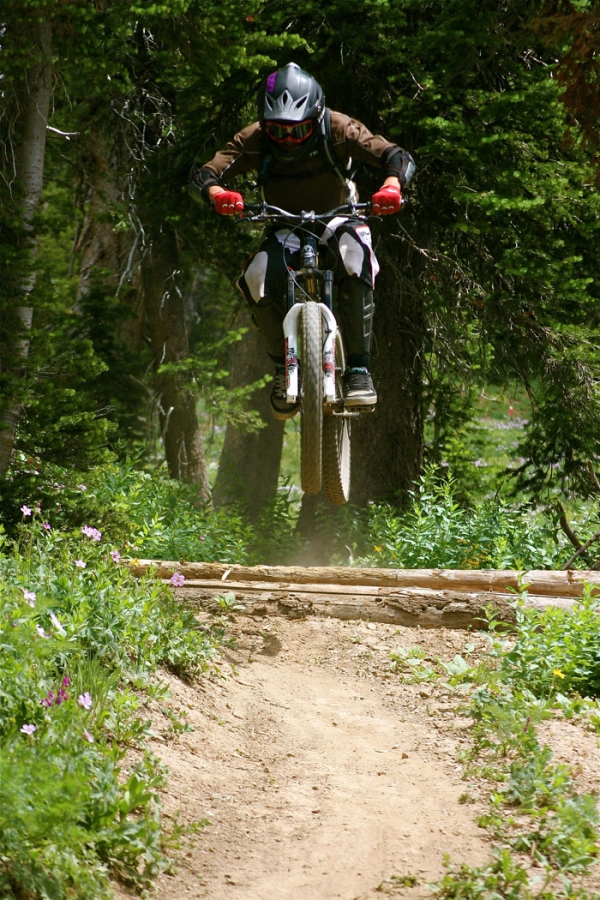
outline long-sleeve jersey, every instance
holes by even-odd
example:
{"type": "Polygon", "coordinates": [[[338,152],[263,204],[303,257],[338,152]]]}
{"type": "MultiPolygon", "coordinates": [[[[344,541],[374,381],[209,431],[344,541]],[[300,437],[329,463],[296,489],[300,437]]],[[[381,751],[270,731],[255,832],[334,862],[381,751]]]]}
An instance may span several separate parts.
{"type": "Polygon", "coordinates": [[[348,201],[348,180],[353,164],[362,163],[381,172],[382,180],[390,176],[397,176],[403,187],[412,177],[415,167],[411,154],[379,135],[374,135],[360,122],[341,113],[327,110],[321,133],[309,152],[298,160],[285,160],[280,153],[275,155],[259,121],[242,130],[208,162],[196,165],[189,190],[194,199],[208,199],[208,190],[213,184],[225,187],[238,176],[253,173],[263,190],[265,201],[294,213],[310,210],[325,212],[348,201]]]}

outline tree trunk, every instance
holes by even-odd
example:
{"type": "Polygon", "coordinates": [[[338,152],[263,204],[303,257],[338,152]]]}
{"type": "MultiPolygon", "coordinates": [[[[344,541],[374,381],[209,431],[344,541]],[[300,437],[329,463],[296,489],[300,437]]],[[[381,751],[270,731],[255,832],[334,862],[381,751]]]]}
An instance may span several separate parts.
{"type": "Polygon", "coordinates": [[[402,246],[391,237],[383,240],[378,252],[382,268],[376,284],[376,306],[372,372],[378,395],[378,403],[374,413],[362,415],[352,426],[352,486],[351,501],[361,506],[372,500],[397,502],[413,485],[421,469],[424,445],[422,399],[422,361],[424,330],[423,308],[418,289],[419,260],[399,256],[398,247],[402,246]]]}
{"type": "Polygon", "coordinates": [[[129,161],[128,157],[129,149],[122,146],[122,136],[119,131],[110,136],[95,129],[90,135],[82,156],[85,173],[85,191],[91,196],[86,211],[85,223],[77,242],[76,252],[81,252],[77,303],[81,304],[87,294],[101,283],[102,288],[108,295],[119,296],[121,302],[128,305],[127,315],[118,318],[115,324],[115,343],[125,347],[128,353],[139,354],[143,346],[143,299],[139,285],[138,270],[141,256],[140,231],[115,229],[113,214],[127,202],[126,190],[129,161]]]}
{"type": "MultiPolygon", "coordinates": [[[[163,364],[181,360],[189,355],[189,343],[182,295],[176,283],[176,273],[178,269],[178,256],[174,233],[166,228],[146,253],[141,263],[141,275],[145,309],[150,330],[151,344],[156,370],[163,364]]],[[[168,470],[171,477],[197,486],[197,503],[202,504],[211,500],[208,472],[196,409],[196,396],[177,375],[159,374],[157,383],[159,400],[159,418],[168,470]]]]}
{"type": "MultiPolygon", "coordinates": [[[[269,399],[272,385],[268,384],[253,395],[251,407],[259,412],[265,425],[259,432],[244,433],[228,423],[214,490],[214,503],[221,506],[233,503],[241,504],[250,519],[256,521],[265,507],[276,495],[280,467],[285,423],[274,418],[271,413],[269,399]]],[[[231,377],[232,388],[254,383],[268,372],[269,360],[264,347],[262,336],[252,322],[249,309],[245,305],[239,312],[235,328],[249,327],[248,333],[235,345],[231,377]]]]}
{"type": "MultiPolygon", "coordinates": [[[[32,224],[34,216],[40,205],[43,183],[47,122],[53,79],[52,56],[52,28],[50,20],[41,15],[33,17],[29,37],[35,62],[26,74],[21,94],[21,111],[17,125],[20,141],[16,154],[16,181],[22,193],[22,205],[21,220],[26,242],[30,247],[32,258],[31,269],[24,275],[19,292],[20,296],[15,308],[17,330],[20,336],[8,365],[4,361],[3,368],[12,369],[13,383],[17,386],[22,374],[22,367],[29,353],[29,334],[32,325],[33,311],[30,300],[36,279],[35,260],[37,241],[32,224]]],[[[0,418],[0,480],[5,478],[10,462],[22,406],[16,389],[14,396],[4,399],[4,409],[0,418]]]]}

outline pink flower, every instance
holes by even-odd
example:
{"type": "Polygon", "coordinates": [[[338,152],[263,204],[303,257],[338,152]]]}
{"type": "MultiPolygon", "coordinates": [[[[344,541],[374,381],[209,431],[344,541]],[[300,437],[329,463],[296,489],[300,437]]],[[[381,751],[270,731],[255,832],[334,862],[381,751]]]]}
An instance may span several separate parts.
{"type": "Polygon", "coordinates": [[[35,606],[36,596],[35,592],[24,589],[23,594],[24,592],[24,599],[32,608],[35,606]]]}
{"type": "Polygon", "coordinates": [[[23,505],[20,509],[24,517],[29,517],[32,513],[32,509],[27,506],[28,505],[23,505]]]}
{"type": "Polygon", "coordinates": [[[36,628],[37,632],[39,636],[45,639],[49,639],[50,637],[51,636],[46,633],[41,625],[37,625],[36,628]]]}
{"type": "Polygon", "coordinates": [[[185,576],[180,573],[174,573],[170,579],[171,584],[177,587],[182,587],[185,582],[185,576]]]}
{"type": "Polygon", "coordinates": [[[51,531],[51,527],[50,523],[46,522],[44,522],[42,527],[47,531],[51,531]]]}
{"type": "Polygon", "coordinates": [[[57,630],[61,636],[66,636],[66,632],[57,616],[56,616],[54,612],[50,612],[49,615],[53,625],[57,630]]]}
{"type": "Polygon", "coordinates": [[[40,705],[46,708],[49,708],[53,706],[55,701],[55,697],[53,691],[49,691],[47,696],[40,701],[40,705]]]}
{"type": "Polygon", "coordinates": [[[119,561],[121,557],[120,552],[117,550],[113,550],[109,553],[111,557],[115,563],[119,561]]]}
{"type": "Polygon", "coordinates": [[[95,541],[100,541],[102,536],[101,532],[99,530],[86,525],[81,528],[81,530],[84,535],[95,541]]]}
{"type": "Polygon", "coordinates": [[[21,732],[28,735],[32,735],[37,729],[37,727],[33,724],[24,724],[20,729],[21,732]]]}
{"type": "Polygon", "coordinates": [[[68,687],[70,684],[70,679],[68,675],[66,676],[65,676],[62,683],[64,687],[68,687]]]}
{"type": "Polygon", "coordinates": [[[82,560],[76,560],[75,562],[75,566],[82,569],[86,568],[86,563],[82,560]]]}
{"type": "Polygon", "coordinates": [[[82,735],[83,739],[89,743],[94,743],[94,739],[87,729],[84,729],[82,735]]]}
{"type": "Polygon", "coordinates": [[[80,707],[90,711],[93,702],[90,693],[86,691],[86,692],[78,696],[77,702],[80,707]]]}

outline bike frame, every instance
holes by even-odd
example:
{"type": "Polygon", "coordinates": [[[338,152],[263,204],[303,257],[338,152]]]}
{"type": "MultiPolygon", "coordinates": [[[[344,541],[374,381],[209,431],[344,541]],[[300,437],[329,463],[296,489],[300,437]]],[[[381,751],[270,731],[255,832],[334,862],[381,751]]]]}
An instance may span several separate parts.
{"type": "MultiPolygon", "coordinates": [[[[317,303],[324,321],[323,364],[323,389],[324,403],[331,413],[333,405],[341,400],[336,393],[335,349],[338,324],[333,311],[333,271],[317,268],[318,252],[318,238],[309,231],[301,235],[301,267],[288,273],[288,311],[283,323],[286,350],[285,357],[287,380],[287,403],[297,403],[300,393],[299,369],[298,364],[300,319],[303,306],[307,303],[317,303]],[[299,300],[295,292],[299,277],[306,280],[306,298],[299,300]],[[321,281],[323,302],[317,300],[317,281],[321,281]]],[[[292,229],[296,226],[307,226],[316,222],[327,222],[339,215],[354,216],[371,208],[369,203],[358,204],[348,203],[326,213],[304,212],[298,215],[268,204],[263,203],[245,206],[252,215],[241,217],[238,221],[268,222],[278,219],[292,229]]],[[[344,415],[355,415],[355,413],[340,413],[344,415]]]]}

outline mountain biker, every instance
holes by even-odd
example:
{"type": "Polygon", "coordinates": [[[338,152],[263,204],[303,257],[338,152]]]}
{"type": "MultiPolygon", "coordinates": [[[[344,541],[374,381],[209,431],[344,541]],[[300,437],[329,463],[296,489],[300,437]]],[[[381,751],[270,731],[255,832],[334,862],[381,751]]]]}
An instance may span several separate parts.
{"type": "MultiPolygon", "coordinates": [[[[243,129],[210,162],[195,164],[189,191],[194,200],[211,202],[219,215],[242,214],[245,205],[242,195],[228,184],[239,175],[254,172],[266,202],[296,214],[308,209],[322,213],[358,198],[353,179],[353,160],[381,171],[382,186],[371,196],[373,215],[395,214],[401,207],[401,191],[415,172],[415,164],[410,153],[378,135],[373,135],[361,122],[326,108],[319,82],[293,62],[267,76],[257,97],[259,120],[243,129]]],[[[369,370],[374,307],[373,290],[379,266],[372,249],[370,229],[363,220],[337,216],[331,223],[311,226],[320,239],[337,250],[336,277],[339,288],[339,317],[348,353],[348,366],[343,377],[345,405],[349,408],[370,407],[378,401],[369,370]]],[[[238,285],[251,307],[253,320],[264,335],[267,351],[276,366],[270,406],[276,418],[287,419],[296,414],[299,404],[287,403],[284,335],[282,324],[286,313],[287,266],[292,264],[300,245],[297,237],[284,227],[275,227],[268,232],[259,248],[246,262],[238,285]]]]}

